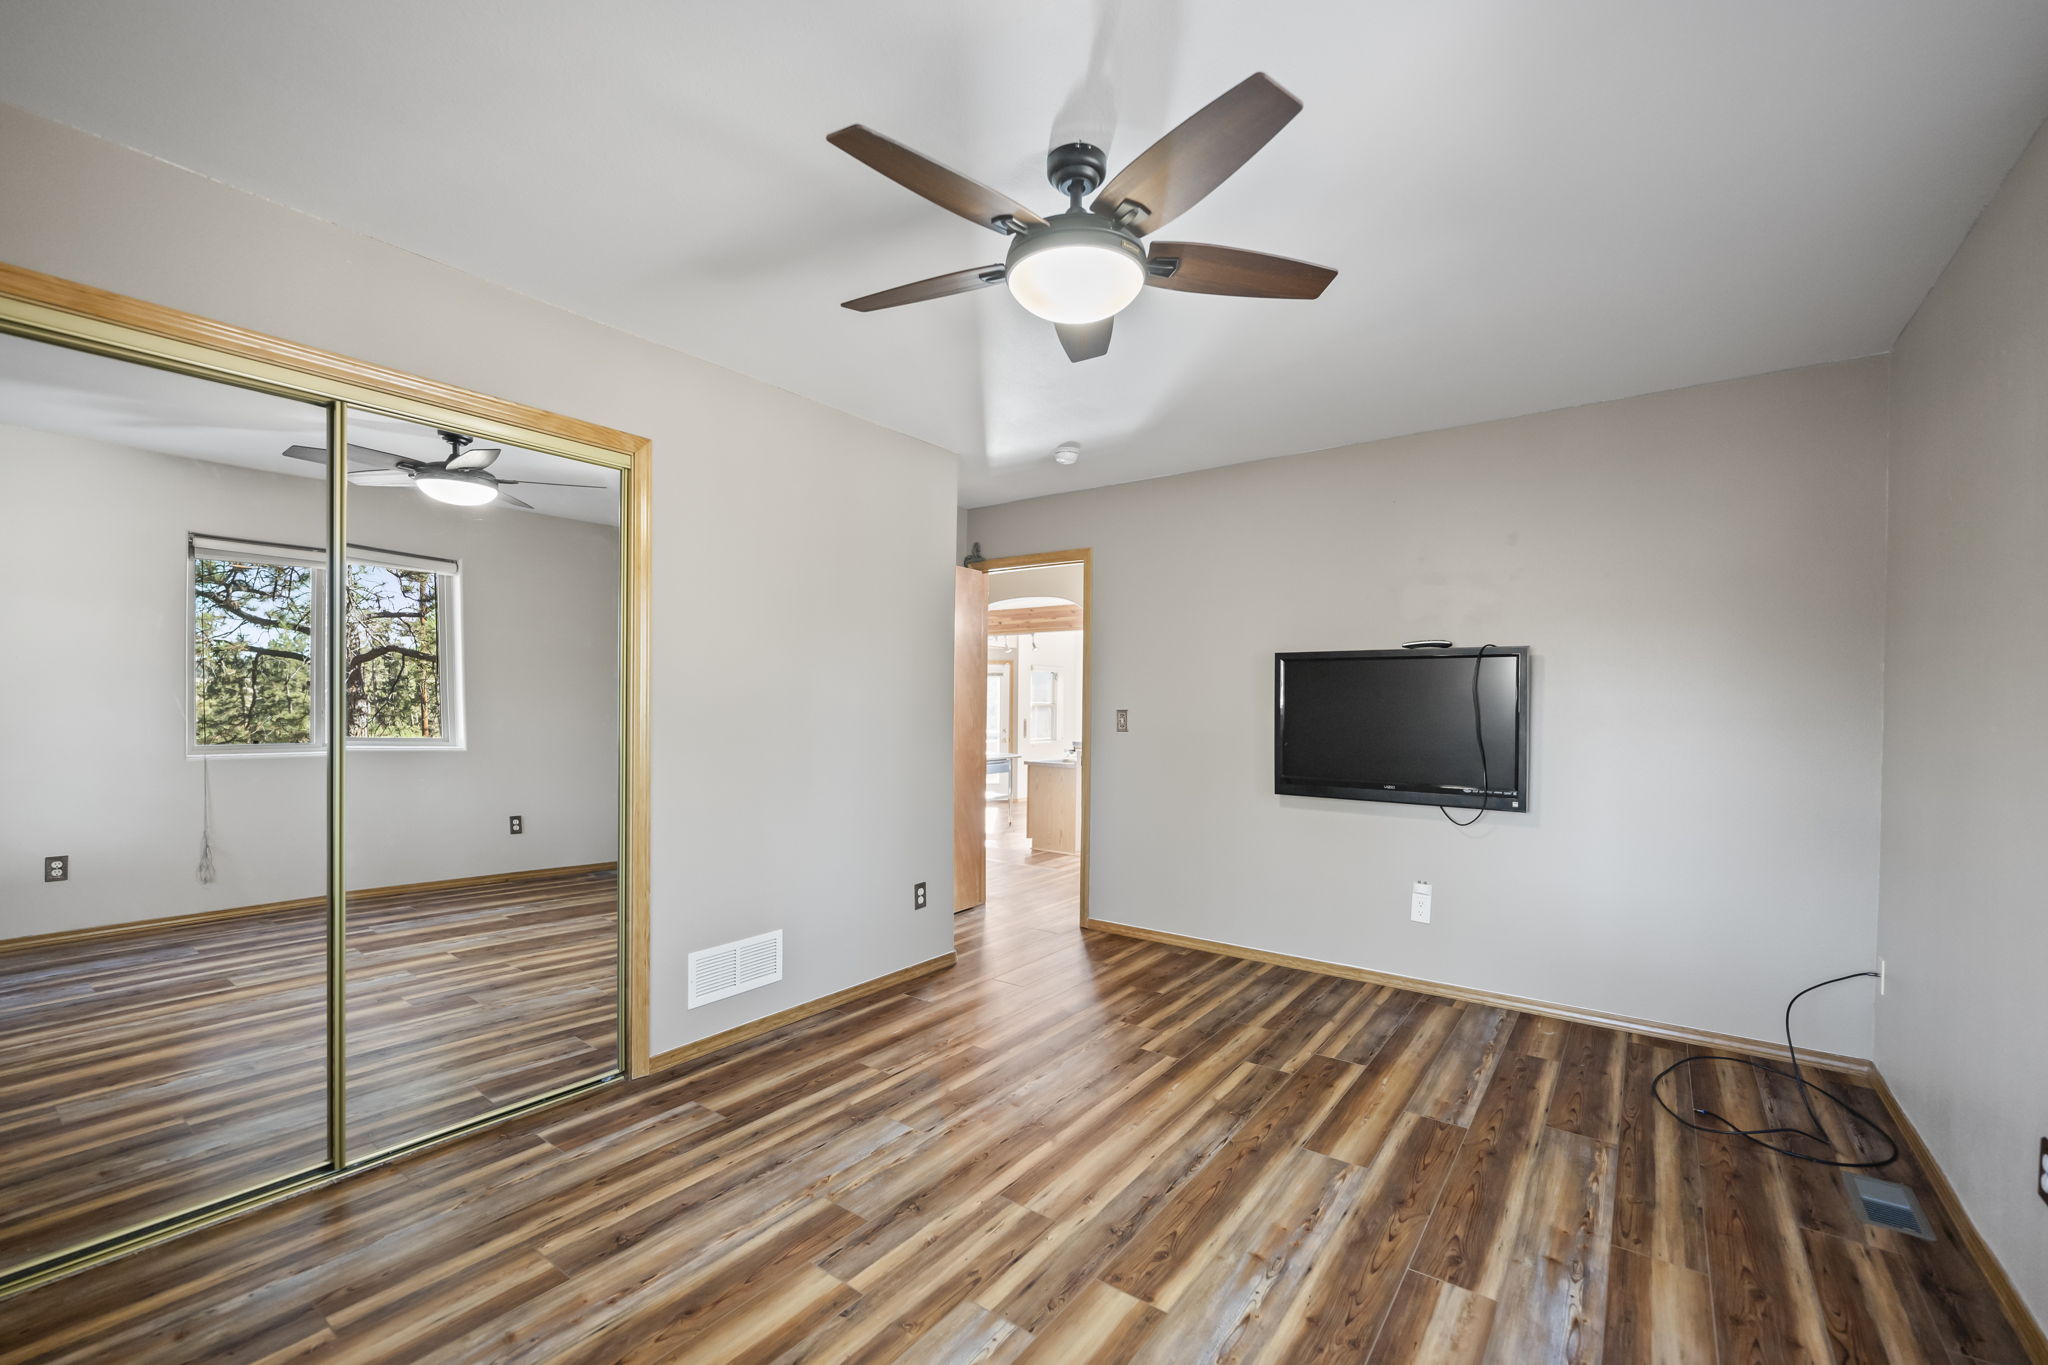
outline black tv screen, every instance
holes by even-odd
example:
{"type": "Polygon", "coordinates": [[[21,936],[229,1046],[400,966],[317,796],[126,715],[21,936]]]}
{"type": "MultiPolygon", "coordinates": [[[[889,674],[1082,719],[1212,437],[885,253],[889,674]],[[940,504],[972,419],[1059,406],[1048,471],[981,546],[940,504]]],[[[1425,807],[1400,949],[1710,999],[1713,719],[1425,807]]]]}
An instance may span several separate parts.
{"type": "Polygon", "coordinates": [[[1282,794],[1528,811],[1527,746],[1529,649],[1525,646],[1488,646],[1483,650],[1471,648],[1290,653],[1276,654],[1275,791],[1282,794]]]}

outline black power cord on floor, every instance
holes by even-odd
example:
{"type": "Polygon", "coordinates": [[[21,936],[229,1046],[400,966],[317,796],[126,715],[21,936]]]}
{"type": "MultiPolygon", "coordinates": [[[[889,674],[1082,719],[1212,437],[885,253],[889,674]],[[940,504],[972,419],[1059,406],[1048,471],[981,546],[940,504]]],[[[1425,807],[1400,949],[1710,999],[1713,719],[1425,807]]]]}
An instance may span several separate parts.
{"type": "Polygon", "coordinates": [[[1878,1168],[1889,1164],[1899,1157],[1898,1143],[1880,1124],[1851,1105],[1844,1097],[1803,1077],[1790,1025],[1793,1007],[1805,994],[1840,982],[1879,975],[1873,971],[1861,971],[1823,981],[1795,993],[1785,1008],[1785,1033],[1791,1071],[1750,1058],[1720,1055],[1690,1056],[1664,1069],[1651,1081],[1651,1093],[1661,1107],[1682,1125],[1700,1133],[1739,1137],[1772,1152],[1822,1166],[1849,1169],[1878,1168]],[[1692,1114],[1719,1122],[1718,1127],[1692,1121],[1673,1108],[1659,1089],[1666,1077],[1686,1067],[1705,1062],[1729,1062],[1793,1080],[1814,1129],[1789,1126],[1744,1130],[1714,1111],[1696,1106],[1692,1114]],[[1880,1159],[1851,1161],[1799,1151],[1763,1139],[1775,1136],[1800,1137],[1835,1150],[1812,1101],[1815,1094],[1824,1098],[1846,1115],[1884,1140],[1890,1152],[1880,1159]]]}
{"type": "Polygon", "coordinates": [[[1487,753],[1484,737],[1480,695],[1481,670],[1488,651],[1495,646],[1490,643],[1480,647],[1474,662],[1472,685],[1472,702],[1475,725],[1475,732],[1481,764],[1481,804],[1476,813],[1470,820],[1461,821],[1452,816],[1448,807],[1437,807],[1446,819],[1460,828],[1467,828],[1477,823],[1487,811],[1490,798],[1490,782],[1487,753]]]}

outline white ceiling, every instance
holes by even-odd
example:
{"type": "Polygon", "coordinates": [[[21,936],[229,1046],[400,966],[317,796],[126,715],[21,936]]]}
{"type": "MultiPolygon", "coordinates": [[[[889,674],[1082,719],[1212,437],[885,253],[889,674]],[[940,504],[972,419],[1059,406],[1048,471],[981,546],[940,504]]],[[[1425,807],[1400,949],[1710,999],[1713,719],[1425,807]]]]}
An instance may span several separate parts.
{"type": "MultiPolygon", "coordinates": [[[[327,446],[326,408],[16,336],[0,335],[0,425],[58,433],[155,453],[306,478],[324,477],[325,467],[281,454],[293,445],[327,446]]],[[[502,445],[491,474],[505,479],[583,485],[579,487],[532,487],[522,482],[514,491],[537,514],[617,525],[619,500],[617,471],[511,445],[502,445]]],[[[427,462],[445,458],[449,449],[432,427],[380,414],[351,410],[348,443],[427,462]]],[[[527,515],[522,510],[495,505],[446,513],[460,516],[527,515]]]]}
{"type": "Polygon", "coordinates": [[[256,0],[0,0],[0,98],[959,452],[969,506],[1198,468],[1885,351],[2048,108],[2048,7],[2037,0],[1302,0],[1044,0],[1027,6],[904,0],[609,0],[593,7],[532,0],[359,0],[327,5],[256,0]],[[836,307],[846,297],[1001,258],[1003,240],[924,203],[825,144],[826,132],[859,121],[1046,211],[1043,150],[1073,136],[1107,143],[1113,167],[1252,70],[1265,70],[1307,105],[1271,146],[1166,234],[1298,256],[1343,272],[1319,303],[1248,301],[1149,291],[1119,319],[1112,353],[1078,366],[999,289],[863,316],[836,307]],[[1085,444],[1078,466],[1055,467],[1048,453],[1067,438],[1085,444]]]}

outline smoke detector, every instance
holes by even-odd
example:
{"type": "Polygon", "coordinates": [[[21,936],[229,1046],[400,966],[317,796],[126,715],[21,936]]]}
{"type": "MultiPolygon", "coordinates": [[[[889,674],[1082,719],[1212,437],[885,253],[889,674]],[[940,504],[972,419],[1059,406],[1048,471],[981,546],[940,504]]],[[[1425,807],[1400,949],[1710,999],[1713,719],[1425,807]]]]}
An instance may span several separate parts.
{"type": "Polygon", "coordinates": [[[1054,462],[1063,466],[1070,466],[1076,463],[1080,457],[1081,449],[1079,442],[1068,441],[1060,444],[1053,453],[1054,462]]]}

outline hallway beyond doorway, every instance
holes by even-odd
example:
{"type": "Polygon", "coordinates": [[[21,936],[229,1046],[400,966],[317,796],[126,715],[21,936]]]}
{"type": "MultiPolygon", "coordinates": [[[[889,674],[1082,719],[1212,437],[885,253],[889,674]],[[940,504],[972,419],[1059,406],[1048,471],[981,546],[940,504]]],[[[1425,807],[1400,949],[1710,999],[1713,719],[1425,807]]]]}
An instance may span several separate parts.
{"type": "Polygon", "coordinates": [[[1071,854],[1034,852],[1027,831],[1026,802],[987,802],[985,817],[987,860],[987,897],[984,906],[970,914],[983,916],[1002,932],[1022,928],[1068,932],[1075,927],[1080,858],[1071,854]]]}

